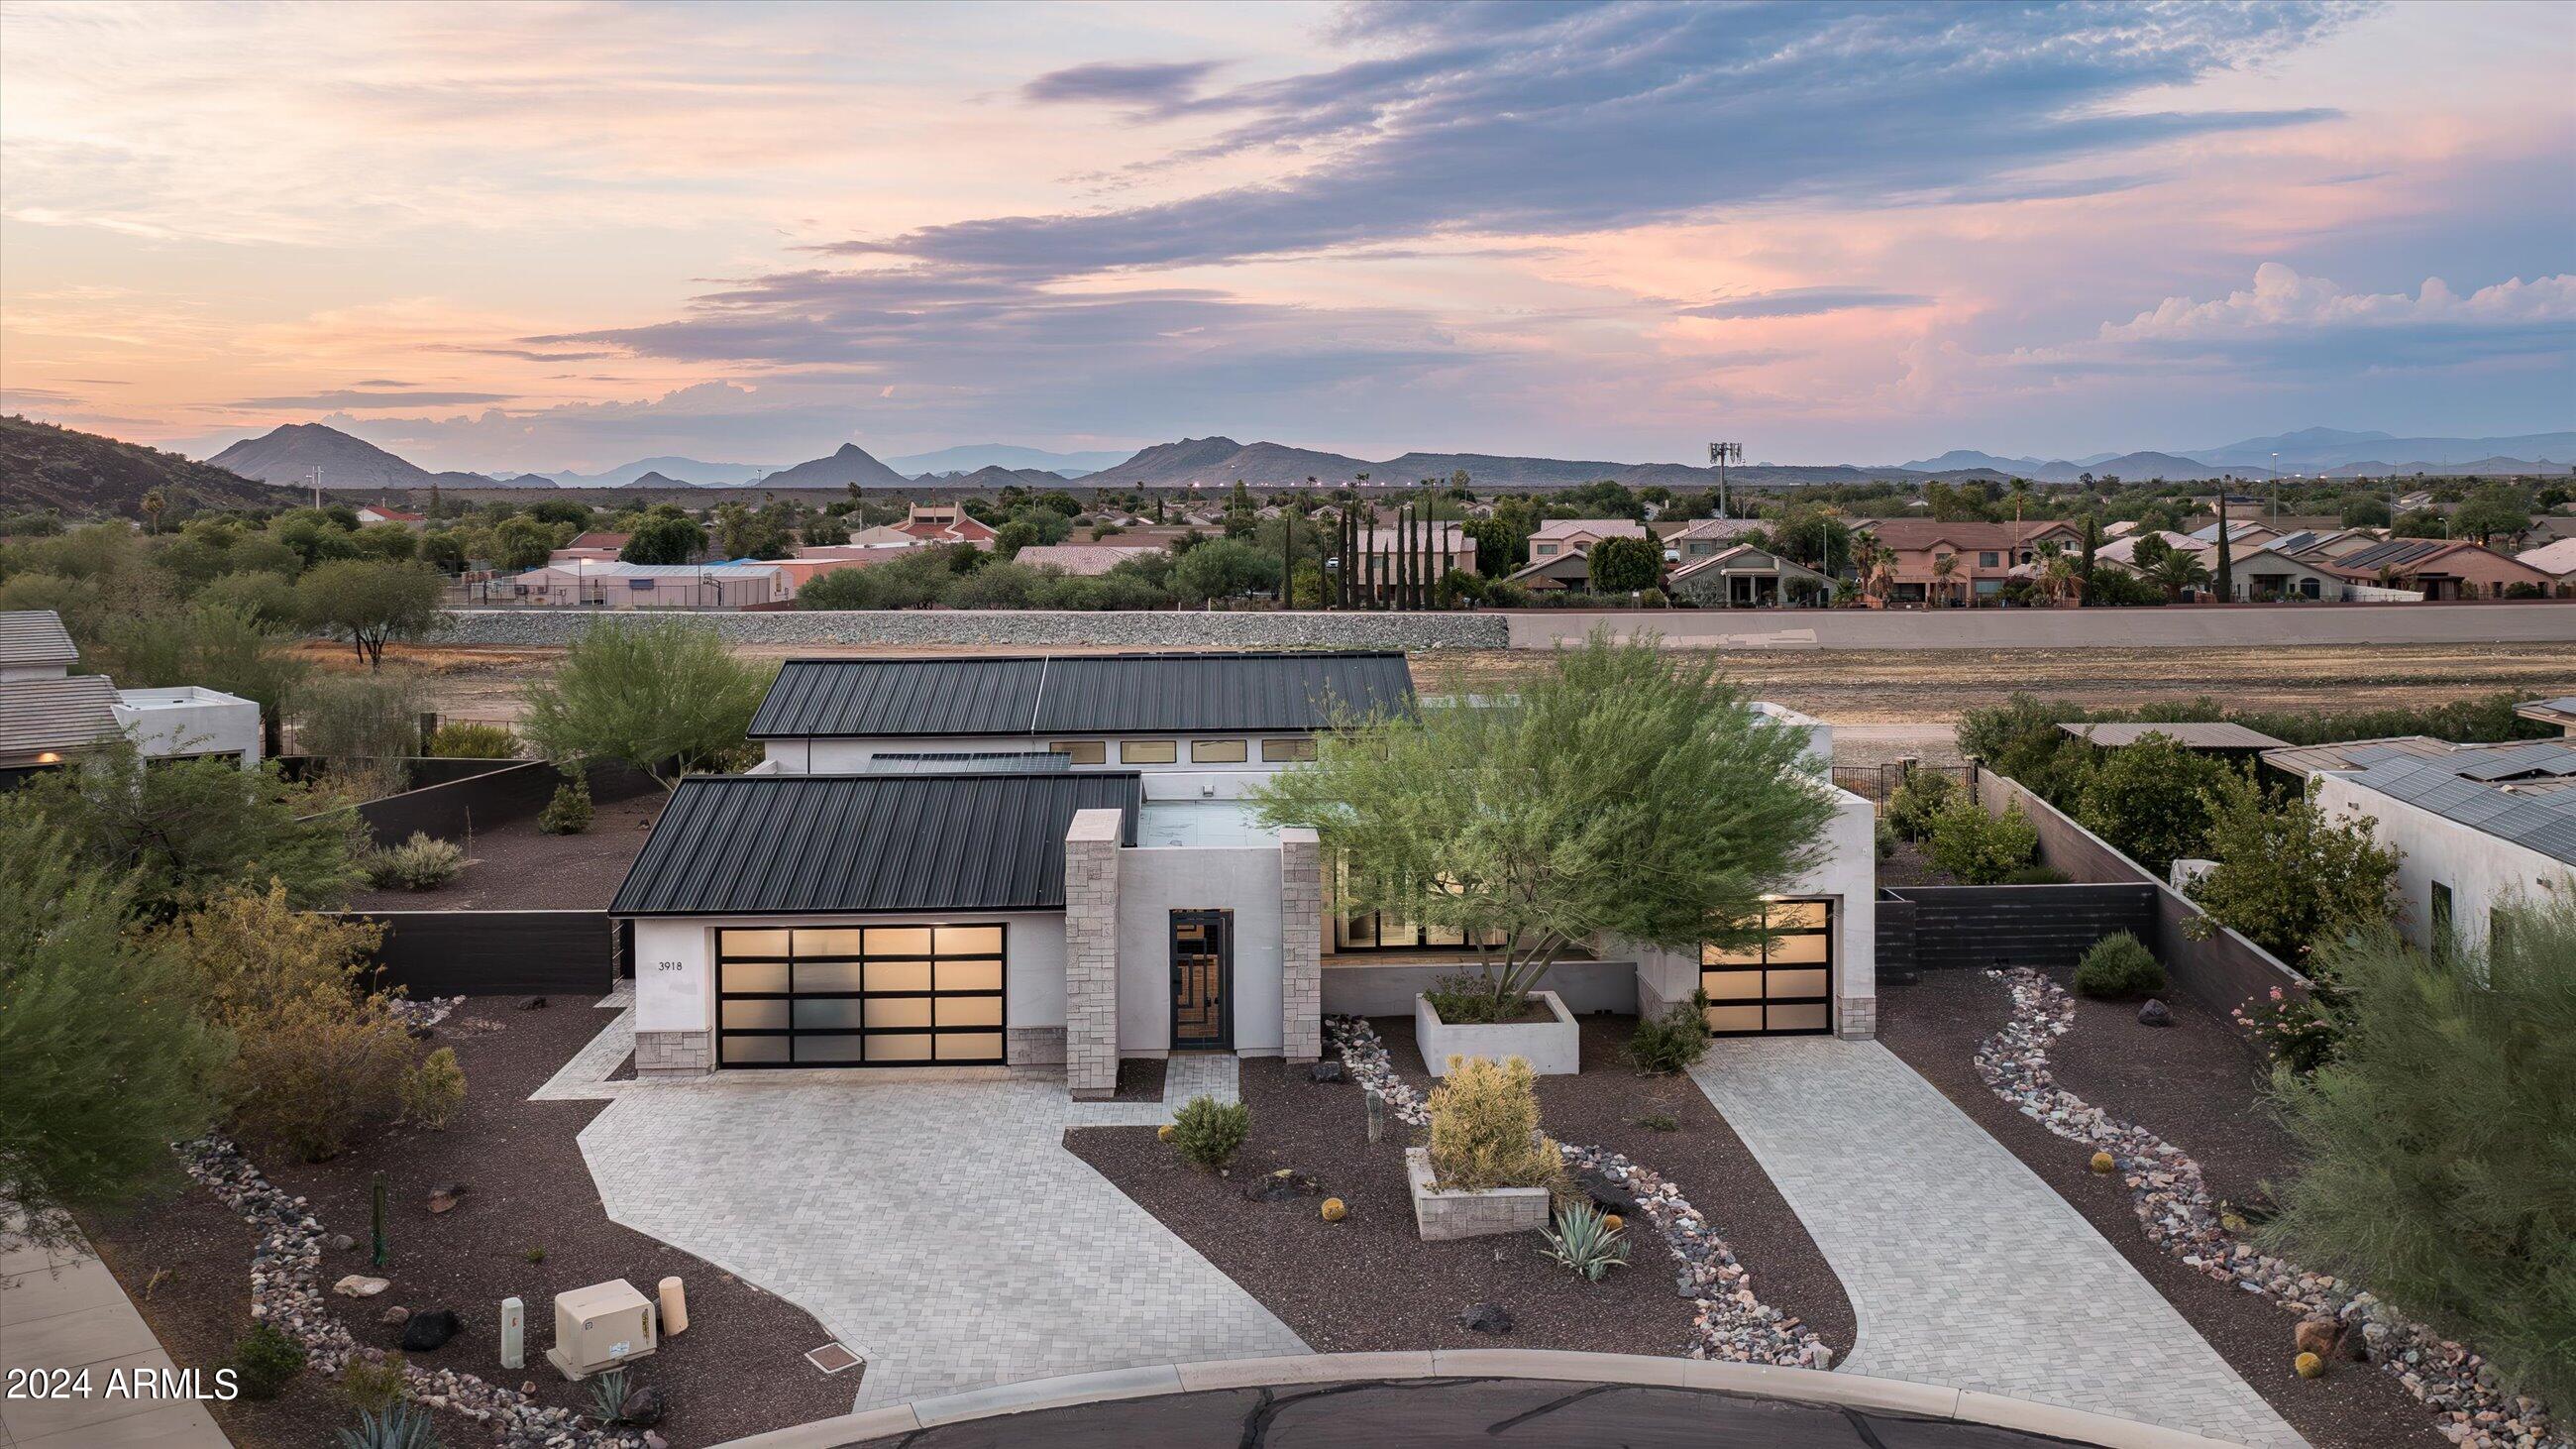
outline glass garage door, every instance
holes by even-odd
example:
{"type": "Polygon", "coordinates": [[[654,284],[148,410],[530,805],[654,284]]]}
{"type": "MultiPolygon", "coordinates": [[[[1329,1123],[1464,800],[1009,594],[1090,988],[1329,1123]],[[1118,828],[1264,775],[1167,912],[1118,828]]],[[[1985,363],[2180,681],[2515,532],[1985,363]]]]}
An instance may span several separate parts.
{"type": "Polygon", "coordinates": [[[1703,945],[1701,983],[1708,1000],[1704,1016],[1713,1035],[1826,1033],[1832,1029],[1832,903],[1824,900],[1788,900],[1767,903],[1763,924],[1769,939],[1740,949],[1723,950],[1713,945],[1703,945]]]}
{"type": "Polygon", "coordinates": [[[721,930],[717,933],[718,1065],[727,1068],[959,1065],[1004,1063],[1004,927],[995,924],[721,930]]]}

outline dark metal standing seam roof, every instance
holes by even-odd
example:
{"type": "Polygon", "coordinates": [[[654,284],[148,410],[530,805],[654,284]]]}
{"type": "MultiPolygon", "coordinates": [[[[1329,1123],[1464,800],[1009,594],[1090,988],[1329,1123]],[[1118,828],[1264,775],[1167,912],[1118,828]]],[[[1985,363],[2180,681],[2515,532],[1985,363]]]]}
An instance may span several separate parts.
{"type": "Polygon", "coordinates": [[[1055,774],[1069,772],[1073,763],[1071,756],[1060,752],[995,751],[947,753],[919,752],[875,753],[855,771],[869,775],[992,774],[1055,774]]]}
{"type": "Polygon", "coordinates": [[[608,908],[611,915],[802,915],[965,910],[1052,910],[1064,906],[1064,835],[1080,809],[1118,809],[1124,816],[1123,843],[1134,845],[1142,779],[1132,771],[1043,774],[696,776],[684,778],[608,908]]]}
{"type": "Polygon", "coordinates": [[[1066,657],[977,657],[925,660],[793,660],[785,664],[752,722],[751,738],[845,738],[1242,731],[1310,731],[1328,727],[1337,712],[1374,713],[1410,710],[1414,697],[1409,668],[1402,653],[1202,653],[1066,657]]]}

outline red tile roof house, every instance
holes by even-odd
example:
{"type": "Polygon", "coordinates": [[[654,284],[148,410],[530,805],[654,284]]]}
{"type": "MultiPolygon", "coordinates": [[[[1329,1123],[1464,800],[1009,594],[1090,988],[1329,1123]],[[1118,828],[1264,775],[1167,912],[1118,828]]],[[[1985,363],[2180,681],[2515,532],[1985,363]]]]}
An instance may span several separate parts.
{"type": "Polygon", "coordinates": [[[362,524],[393,523],[416,525],[425,523],[427,515],[395,509],[388,504],[367,505],[362,503],[355,510],[355,515],[362,524]]]}
{"type": "Polygon", "coordinates": [[[2427,601],[2505,597],[2506,591],[2516,584],[2531,585],[2546,594],[2556,582],[2551,575],[2513,558],[2467,541],[2396,538],[2331,560],[2316,560],[2318,566],[2355,584],[2376,585],[2421,591],[2427,601]]]}
{"type": "Polygon", "coordinates": [[[996,537],[996,531],[967,513],[962,506],[953,504],[911,504],[904,524],[895,526],[903,532],[923,541],[943,543],[966,542],[990,549],[996,537]]]}
{"type": "Polygon", "coordinates": [[[1890,602],[1899,604],[1936,602],[1969,602],[1998,595],[2016,567],[2040,557],[2041,545],[2055,540],[2070,552],[2081,548],[2082,528],[2065,520],[2031,520],[2019,524],[1905,519],[1876,521],[1859,526],[1892,553],[1890,602]],[[1956,559],[1946,577],[1936,571],[1938,560],[1945,557],[1956,559]]]}
{"type": "Polygon", "coordinates": [[[1583,587],[1588,581],[1588,566],[1582,562],[1592,544],[1605,538],[1622,537],[1657,542],[1644,524],[1625,519],[1546,520],[1528,540],[1529,562],[1508,576],[1509,581],[1537,592],[1583,587]]]}
{"type": "Polygon", "coordinates": [[[549,561],[558,562],[585,559],[604,561],[615,561],[631,537],[630,533],[595,531],[587,531],[579,534],[565,546],[551,551],[549,561]]]}

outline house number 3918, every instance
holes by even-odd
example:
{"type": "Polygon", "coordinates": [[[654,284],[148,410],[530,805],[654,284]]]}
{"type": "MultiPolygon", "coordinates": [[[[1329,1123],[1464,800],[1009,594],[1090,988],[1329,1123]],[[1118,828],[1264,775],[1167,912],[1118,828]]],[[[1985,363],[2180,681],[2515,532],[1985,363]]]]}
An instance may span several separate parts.
{"type": "Polygon", "coordinates": [[[657,963],[657,969],[663,973],[680,972],[685,969],[682,962],[670,960],[664,960],[657,963]]]}

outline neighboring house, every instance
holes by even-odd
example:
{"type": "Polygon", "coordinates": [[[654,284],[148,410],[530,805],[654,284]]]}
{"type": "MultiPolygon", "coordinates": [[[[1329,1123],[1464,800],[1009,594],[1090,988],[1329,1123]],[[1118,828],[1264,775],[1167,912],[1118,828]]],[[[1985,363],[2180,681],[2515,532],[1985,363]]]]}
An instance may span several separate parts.
{"type": "Polygon", "coordinates": [[[1091,577],[1106,575],[1119,564],[1141,556],[1164,552],[1160,547],[1102,543],[1031,545],[1020,550],[1013,561],[1030,567],[1049,569],[1068,575],[1091,577]]]}
{"type": "Polygon", "coordinates": [[[2554,582],[2550,574],[2468,541],[2392,538],[2321,563],[2325,569],[2353,583],[2375,584],[2420,591],[2428,601],[2499,596],[2513,584],[2529,584],[2545,589],[2554,582]]]}
{"type": "MultiPolygon", "coordinates": [[[[2282,536],[2282,531],[2257,522],[2231,520],[2225,527],[2232,552],[2268,544],[2282,536]]],[[[2197,543],[2214,550],[2220,535],[2220,524],[2213,522],[2192,531],[2189,536],[2197,543]]]]}
{"type": "Polygon", "coordinates": [[[616,560],[631,537],[630,532],[586,531],[575,536],[568,544],[551,552],[549,561],[557,563],[585,560],[606,562],[616,560]]]}
{"type": "Polygon", "coordinates": [[[2136,549],[2150,537],[2161,538],[2170,549],[2199,554],[2206,563],[2211,556],[2202,543],[2189,535],[2170,531],[2139,532],[2135,530],[2101,546],[2096,549],[2096,565],[2108,564],[2135,572],[2144,572],[2143,567],[2136,562],[2136,549]]]}
{"type": "Polygon", "coordinates": [[[2557,740],[2461,745],[2412,737],[2268,752],[2265,761],[2312,780],[2313,799],[2329,817],[2372,817],[2374,839],[2401,852],[2394,892],[2402,932],[2419,947],[2445,941],[2476,947],[2488,941],[2502,907],[2559,898],[2576,889],[2576,746],[2557,740]]]}
{"type": "Polygon", "coordinates": [[[801,548],[789,559],[763,561],[764,565],[780,570],[788,596],[795,596],[814,578],[846,569],[864,567],[905,557],[918,545],[907,539],[904,544],[892,546],[828,545],[801,548]]]}
{"type": "MultiPolygon", "coordinates": [[[[635,926],[637,1067],[644,1076],[781,1066],[1042,1068],[1061,1063],[1077,1097],[1113,1091],[1119,1059],[1201,1049],[1309,1060],[1322,1052],[1322,1013],[1409,1009],[1413,994],[1474,958],[1464,942],[1376,914],[1335,910],[1331,868],[1312,832],[1264,827],[1245,796],[1266,777],[1314,756],[1316,736],[1343,718],[1417,708],[1404,656],[1378,653],[1211,654],[795,660],[783,667],[750,729],[767,756],[748,776],[685,778],[609,909],[635,926]]],[[[1874,814],[1866,801],[1839,793],[1827,859],[1782,903],[1770,956],[1709,962],[1594,943],[1593,959],[1561,965],[1548,982],[1577,1010],[1628,1010],[1682,1000],[1707,983],[1725,1030],[1874,1030],[1874,814]]],[[[1828,741],[1824,726],[1769,708],[1765,717],[1828,741]]]]}
{"type": "Polygon", "coordinates": [[[2293,558],[2334,559],[2382,542],[2380,535],[2365,529],[2305,529],[2286,534],[2269,542],[2267,546],[2273,551],[2293,558]]]}
{"type": "Polygon", "coordinates": [[[2140,529],[2141,525],[2137,520],[2121,520],[2108,524],[2102,531],[2102,537],[2107,540],[2126,538],[2140,529]]]}
{"type": "Polygon", "coordinates": [[[2528,549],[2516,555],[2517,562],[2550,577],[2561,590],[2576,585],[2576,537],[2566,537],[2528,549]]]}
{"type": "Polygon", "coordinates": [[[1417,528],[1371,527],[1360,529],[1360,553],[1348,563],[1363,600],[1372,600],[1397,586],[1406,576],[1404,557],[1409,541],[1416,558],[1412,567],[1426,584],[1435,582],[1449,569],[1475,572],[1476,540],[1460,522],[1426,522],[1417,528]]]}
{"type": "Polygon", "coordinates": [[[2151,734],[2161,737],[2186,750],[2232,758],[2243,758],[2287,747],[2287,742],[2234,722],[2125,722],[2117,723],[2060,723],[2061,730],[2103,750],[2133,746],[2151,734]]]}
{"type": "Polygon", "coordinates": [[[13,784],[35,771],[57,767],[79,753],[120,737],[129,738],[146,758],[157,759],[232,757],[249,769],[262,758],[262,723],[256,702],[193,686],[120,691],[106,675],[70,675],[80,656],[55,611],[0,611],[0,785],[13,784]]]}
{"type": "Polygon", "coordinates": [[[1664,586],[1672,597],[1689,599],[1705,607],[1764,607],[1830,601],[1835,581],[1817,571],[1750,544],[1740,544],[1677,565],[1664,586]]]}
{"type": "Polygon", "coordinates": [[[2563,736],[2576,737],[2576,696],[2562,696],[2554,698],[2532,701],[2517,705],[2515,711],[2519,717],[2559,727],[2563,736]]]}
{"type": "MultiPolygon", "coordinates": [[[[2231,555],[2230,572],[2234,600],[2256,602],[2300,599],[2330,601],[2344,601],[2352,582],[2334,572],[2322,554],[2309,558],[2291,556],[2268,547],[2258,547],[2231,555]]],[[[2214,553],[2204,557],[2215,573],[2214,553]]]]}
{"type": "Polygon", "coordinates": [[[1579,555],[1587,551],[1592,543],[1608,537],[1621,537],[1652,541],[1652,536],[1644,525],[1628,519],[1545,520],[1528,540],[1529,561],[1534,564],[1570,555],[1579,555]]]}
{"type": "Polygon", "coordinates": [[[419,526],[425,524],[427,515],[395,509],[388,504],[367,505],[362,503],[353,510],[360,524],[394,523],[409,526],[419,526]]]}
{"type": "Polygon", "coordinates": [[[1734,548],[1750,534],[1762,534],[1765,525],[1758,519],[1711,519],[1694,520],[1664,537],[1666,558],[1684,565],[1734,548]]]}
{"type": "Polygon", "coordinates": [[[1548,558],[1535,558],[1510,574],[1503,580],[1535,593],[1589,589],[1590,567],[1586,553],[1560,551],[1548,558]]]}
{"type": "Polygon", "coordinates": [[[736,608],[783,602],[794,592],[786,570],[776,562],[687,565],[648,565],[586,559],[549,564],[517,575],[511,581],[520,600],[533,604],[615,608],[736,608]]]}
{"type": "Polygon", "coordinates": [[[2081,550],[2082,528],[2065,520],[2032,520],[2017,524],[1906,519],[1873,521],[1860,526],[1892,554],[1890,602],[1916,603],[1933,601],[1936,595],[1956,602],[2000,593],[2015,567],[2038,559],[2043,544],[2054,542],[2070,552],[2081,550]],[[1952,559],[1946,578],[1940,571],[1940,559],[1952,559]]]}
{"type": "Polygon", "coordinates": [[[973,517],[959,504],[916,504],[909,505],[906,521],[897,527],[904,533],[922,542],[946,543],[965,542],[986,548],[991,547],[996,537],[994,529],[973,517]]]}

